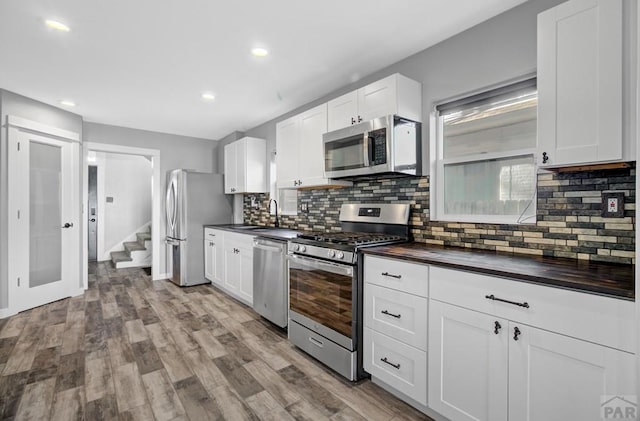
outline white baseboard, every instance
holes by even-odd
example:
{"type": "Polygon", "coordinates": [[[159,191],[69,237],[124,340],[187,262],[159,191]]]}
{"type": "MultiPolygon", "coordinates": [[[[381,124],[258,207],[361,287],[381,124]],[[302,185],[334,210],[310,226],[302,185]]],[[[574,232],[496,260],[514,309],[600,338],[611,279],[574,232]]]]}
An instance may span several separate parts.
{"type": "Polygon", "coordinates": [[[72,298],[73,297],[82,295],[86,292],[85,291],[84,287],[78,287],[80,288],[72,289],[70,293],[72,298]]]}
{"type": "Polygon", "coordinates": [[[156,279],[154,276],[153,280],[155,281],[160,280],[170,279],[171,275],[170,273],[160,273],[156,279]]]}
{"type": "Polygon", "coordinates": [[[13,310],[9,308],[3,308],[5,309],[0,309],[0,319],[4,319],[5,318],[10,317],[18,313],[18,312],[13,310]]]}

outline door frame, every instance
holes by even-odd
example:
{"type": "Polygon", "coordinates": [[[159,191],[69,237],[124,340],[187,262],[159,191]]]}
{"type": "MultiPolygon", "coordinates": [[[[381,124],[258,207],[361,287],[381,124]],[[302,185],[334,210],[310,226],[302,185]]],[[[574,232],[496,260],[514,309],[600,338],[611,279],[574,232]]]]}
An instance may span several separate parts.
{"type": "MultiPolygon", "coordinates": [[[[160,271],[160,249],[162,245],[162,238],[160,238],[161,208],[161,201],[162,195],[161,191],[160,150],[94,142],[83,142],[83,153],[82,170],[83,174],[82,199],[83,214],[87,216],[88,212],[87,206],[88,200],[88,168],[89,164],[87,160],[89,151],[124,154],[129,155],[145,156],[151,158],[152,170],[152,222],[151,226],[152,238],[152,280],[158,280],[167,278],[167,274],[160,271]]],[[[82,255],[83,278],[84,288],[88,289],[88,224],[83,224],[82,235],[83,252],[82,255]]]]}
{"type": "MultiPolygon", "coordinates": [[[[71,219],[74,223],[84,226],[81,216],[79,174],[78,162],[80,158],[81,138],[79,133],[74,132],[15,116],[9,115],[7,119],[7,141],[12,136],[18,135],[22,132],[32,133],[37,135],[49,137],[59,141],[78,144],[77,153],[73,156],[71,165],[72,177],[78,180],[78,185],[71,185],[72,206],[71,219]]],[[[12,258],[13,253],[9,247],[8,264],[8,305],[0,316],[5,317],[16,314],[23,310],[18,289],[17,282],[10,281],[15,271],[13,262],[20,260],[12,258]]],[[[68,296],[74,296],[84,294],[84,288],[79,284],[80,274],[80,262],[71,265],[68,296]]],[[[15,231],[9,223],[8,240],[10,244],[19,240],[15,231]]],[[[80,257],[80,238],[76,237],[72,243],[73,247],[80,257]]],[[[13,194],[8,194],[8,209],[10,210],[15,206],[13,194]]],[[[9,175],[13,167],[9,161],[9,175]]]]}

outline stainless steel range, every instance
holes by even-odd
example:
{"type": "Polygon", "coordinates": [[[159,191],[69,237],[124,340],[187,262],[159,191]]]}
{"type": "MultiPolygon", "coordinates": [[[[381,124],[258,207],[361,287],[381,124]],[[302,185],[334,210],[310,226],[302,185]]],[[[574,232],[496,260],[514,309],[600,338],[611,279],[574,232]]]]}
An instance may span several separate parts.
{"type": "Polygon", "coordinates": [[[288,250],[288,262],[290,286],[289,313],[289,340],[301,349],[352,381],[360,379],[366,375],[362,368],[362,259],[360,249],[367,247],[409,241],[409,204],[343,204],[340,211],[340,217],[342,232],[315,232],[300,234],[296,239],[290,240],[288,250]]]}

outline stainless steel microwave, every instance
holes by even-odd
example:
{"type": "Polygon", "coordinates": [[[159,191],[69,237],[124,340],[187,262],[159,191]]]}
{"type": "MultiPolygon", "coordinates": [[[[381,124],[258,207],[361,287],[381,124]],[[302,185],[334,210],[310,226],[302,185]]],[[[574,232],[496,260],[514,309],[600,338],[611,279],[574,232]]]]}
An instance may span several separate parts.
{"type": "Polygon", "coordinates": [[[335,178],[354,177],[388,173],[402,173],[412,175],[421,175],[421,123],[390,115],[323,134],[323,143],[325,174],[326,178],[335,178]]]}

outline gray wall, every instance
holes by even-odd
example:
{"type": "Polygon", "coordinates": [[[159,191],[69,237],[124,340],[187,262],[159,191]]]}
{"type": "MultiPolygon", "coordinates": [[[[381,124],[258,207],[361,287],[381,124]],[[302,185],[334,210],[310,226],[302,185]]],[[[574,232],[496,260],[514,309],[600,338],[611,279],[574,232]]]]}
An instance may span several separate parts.
{"type": "MultiPolygon", "coordinates": [[[[82,117],[77,115],[5,90],[0,90],[0,112],[2,127],[0,134],[0,309],[8,307],[8,275],[7,268],[8,248],[7,229],[8,219],[7,208],[8,202],[7,198],[8,190],[7,157],[7,116],[15,116],[35,121],[48,125],[82,134],[82,117]]],[[[78,228],[79,237],[82,231],[82,224],[78,228]]],[[[77,284],[82,287],[82,276],[77,284]]],[[[81,267],[80,258],[77,264],[81,267]]],[[[81,211],[81,203],[77,204],[81,211]]]]}
{"type": "MultiPolygon", "coordinates": [[[[164,192],[166,184],[166,171],[173,169],[182,168],[205,172],[217,172],[217,156],[215,152],[218,142],[211,140],[126,128],[95,123],[85,122],[83,128],[83,136],[84,142],[91,142],[160,150],[161,192],[164,192]]],[[[164,213],[164,200],[161,199],[161,211],[160,237],[165,238],[164,213]]],[[[163,246],[160,251],[160,257],[161,273],[166,272],[166,251],[163,246]]]]}
{"type": "Polygon", "coordinates": [[[428,175],[428,161],[426,153],[429,148],[428,134],[429,130],[428,116],[435,103],[497,84],[532,73],[536,70],[536,28],[537,14],[566,0],[530,0],[523,4],[444,41],[366,77],[268,122],[246,131],[246,135],[268,139],[268,151],[275,148],[275,123],[284,119],[391,74],[398,72],[422,83],[423,91],[423,130],[424,172],[428,175]]]}

